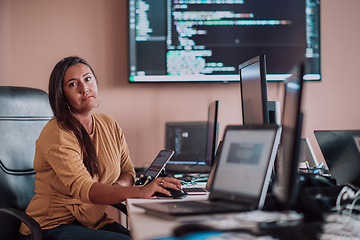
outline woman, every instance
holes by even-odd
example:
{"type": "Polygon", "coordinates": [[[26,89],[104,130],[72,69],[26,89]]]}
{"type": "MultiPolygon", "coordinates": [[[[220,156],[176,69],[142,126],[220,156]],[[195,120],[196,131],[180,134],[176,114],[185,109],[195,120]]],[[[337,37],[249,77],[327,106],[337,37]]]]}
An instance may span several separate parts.
{"type": "MultiPolygon", "coordinates": [[[[35,194],[27,208],[26,213],[34,218],[43,229],[44,239],[93,239],[129,239],[129,231],[121,225],[107,217],[105,210],[108,204],[118,203],[130,198],[150,198],[156,191],[169,195],[171,194],[164,187],[177,189],[181,184],[178,180],[171,178],[159,178],[144,186],[133,186],[135,175],[134,168],[129,156],[129,151],[122,131],[115,120],[106,115],[92,113],[93,108],[97,107],[100,102],[95,74],[91,67],[85,60],[78,57],[71,56],[63,59],[55,66],[51,74],[49,84],[49,100],[55,117],[47,123],[36,142],[36,149],[34,163],[34,168],[36,172],[35,183],[35,194]]],[[[20,228],[21,235],[19,239],[31,239],[30,231],[23,223],[20,228]]]]}

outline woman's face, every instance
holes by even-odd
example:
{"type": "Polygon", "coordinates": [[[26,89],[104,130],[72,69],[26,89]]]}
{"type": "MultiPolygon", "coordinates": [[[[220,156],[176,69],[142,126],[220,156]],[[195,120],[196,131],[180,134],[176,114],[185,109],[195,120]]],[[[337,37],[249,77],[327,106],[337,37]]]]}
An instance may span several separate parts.
{"type": "Polygon", "coordinates": [[[77,64],[69,67],[65,73],[63,81],[63,91],[66,99],[71,109],[71,113],[76,114],[85,114],[90,112],[94,107],[98,105],[99,98],[97,85],[95,77],[92,73],[91,69],[86,65],[81,63],[77,63],[77,64]]]}

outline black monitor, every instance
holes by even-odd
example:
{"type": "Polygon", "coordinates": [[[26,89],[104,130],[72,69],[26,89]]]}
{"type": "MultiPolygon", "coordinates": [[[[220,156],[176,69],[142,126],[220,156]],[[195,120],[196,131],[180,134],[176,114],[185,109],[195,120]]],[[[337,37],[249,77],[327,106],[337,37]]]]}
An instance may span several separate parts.
{"type": "Polygon", "coordinates": [[[301,110],[301,104],[303,84],[304,66],[303,64],[299,64],[294,70],[289,78],[285,81],[285,92],[283,104],[282,121],[282,130],[281,141],[278,152],[276,163],[277,165],[274,189],[274,193],[278,200],[282,203],[284,208],[292,208],[296,203],[299,183],[298,168],[298,163],[300,151],[301,138],[302,122],[303,116],[301,110]]]}
{"type": "Polygon", "coordinates": [[[217,148],[218,142],[218,130],[219,126],[218,121],[218,111],[219,101],[217,100],[209,104],[208,111],[208,123],[207,136],[206,141],[207,139],[206,150],[205,161],[207,165],[212,166],[214,162],[215,153],[217,148]]]}
{"type": "Polygon", "coordinates": [[[288,75],[293,66],[306,57],[311,64],[305,79],[314,80],[320,80],[320,0],[273,0],[269,1],[259,0],[134,0],[128,0],[128,21],[129,67],[129,82],[223,82],[238,81],[238,64],[258,55],[267,55],[267,80],[272,81],[283,81],[288,75]]]}
{"type": "Polygon", "coordinates": [[[202,173],[208,173],[210,172],[217,146],[218,128],[218,101],[213,101],[208,108],[208,121],[204,122],[170,122],[166,123],[165,136],[165,148],[170,149],[175,151],[175,153],[166,166],[166,172],[171,174],[202,173]]]}
{"type": "Polygon", "coordinates": [[[240,85],[241,103],[242,111],[242,115],[243,125],[250,124],[269,124],[269,112],[267,96],[266,68],[265,59],[265,55],[259,55],[239,65],[240,85]]]}
{"type": "Polygon", "coordinates": [[[174,155],[167,164],[165,168],[167,173],[173,174],[177,173],[210,172],[210,166],[207,166],[205,161],[206,143],[207,122],[205,121],[203,122],[167,122],[165,128],[165,149],[170,149],[175,151],[174,155]]]}

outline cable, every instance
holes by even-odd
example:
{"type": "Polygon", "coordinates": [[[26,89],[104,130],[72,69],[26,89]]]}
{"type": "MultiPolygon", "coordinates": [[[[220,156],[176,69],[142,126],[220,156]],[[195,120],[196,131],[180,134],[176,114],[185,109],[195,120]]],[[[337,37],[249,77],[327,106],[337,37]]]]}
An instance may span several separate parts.
{"type": "Polygon", "coordinates": [[[349,214],[351,215],[353,210],[356,203],[360,198],[360,190],[356,192],[353,198],[355,199],[353,200],[349,210],[349,214]]]}

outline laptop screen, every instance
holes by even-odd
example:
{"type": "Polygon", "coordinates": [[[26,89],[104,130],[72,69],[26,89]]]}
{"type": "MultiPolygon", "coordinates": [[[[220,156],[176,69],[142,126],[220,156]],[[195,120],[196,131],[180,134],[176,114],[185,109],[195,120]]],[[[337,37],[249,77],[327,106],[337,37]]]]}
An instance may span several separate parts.
{"type": "Polygon", "coordinates": [[[332,177],[336,179],[338,185],[342,185],[343,184],[350,183],[360,188],[360,130],[318,130],[313,132],[314,133],[318,143],[327,165],[330,171],[332,177]]]}
{"type": "Polygon", "coordinates": [[[257,199],[261,196],[264,186],[267,191],[268,181],[269,181],[279,139],[278,127],[255,126],[250,127],[242,126],[228,126],[225,132],[224,136],[222,149],[213,185],[212,192],[225,192],[257,199]]]}

